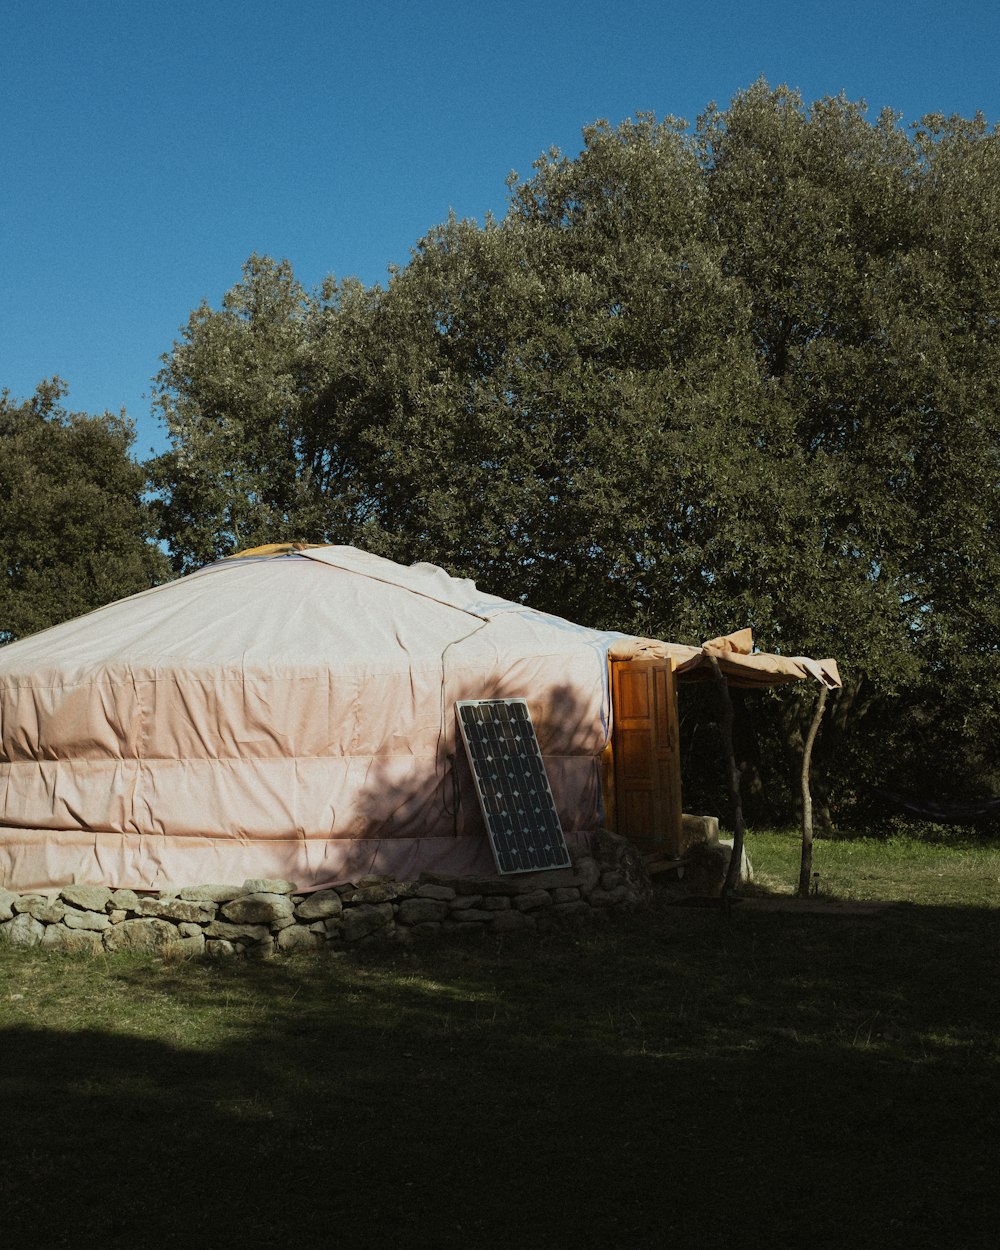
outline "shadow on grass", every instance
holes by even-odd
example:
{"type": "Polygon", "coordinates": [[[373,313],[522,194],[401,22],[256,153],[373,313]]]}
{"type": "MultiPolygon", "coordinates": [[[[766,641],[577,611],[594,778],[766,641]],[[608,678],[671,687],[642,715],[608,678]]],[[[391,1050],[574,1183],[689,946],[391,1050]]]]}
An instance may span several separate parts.
{"type": "Polygon", "coordinates": [[[377,1245],[388,1239],[414,1246],[689,1246],[994,1246],[998,1209],[994,1180],[998,1070],[995,915],[903,908],[875,924],[816,917],[651,914],[589,937],[457,951],[439,948],[337,961],[300,960],[263,966],[121,966],[111,972],[136,1006],[168,1003],[173,1027],[207,1019],[216,1032],[195,1047],[94,1029],[16,1027],[0,1032],[4,1235],[42,1246],[239,1246],[290,1239],[314,1244],[377,1245]]]}

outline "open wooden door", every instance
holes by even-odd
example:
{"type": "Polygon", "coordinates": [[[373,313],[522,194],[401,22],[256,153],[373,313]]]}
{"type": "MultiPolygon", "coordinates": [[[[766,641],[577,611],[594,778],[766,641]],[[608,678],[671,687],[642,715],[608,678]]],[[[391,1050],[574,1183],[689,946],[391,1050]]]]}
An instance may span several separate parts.
{"type": "Polygon", "coordinates": [[[679,858],[682,852],[680,766],[677,704],[672,662],[668,660],[610,661],[610,679],[613,717],[610,750],[604,761],[605,802],[609,826],[632,840],[644,851],[659,851],[679,858]]]}

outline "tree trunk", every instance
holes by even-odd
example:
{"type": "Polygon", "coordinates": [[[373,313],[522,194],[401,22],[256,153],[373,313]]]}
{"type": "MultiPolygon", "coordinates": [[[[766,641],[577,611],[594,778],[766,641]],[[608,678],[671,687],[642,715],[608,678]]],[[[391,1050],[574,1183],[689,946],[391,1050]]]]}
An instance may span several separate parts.
{"type": "Polygon", "coordinates": [[[823,685],[816,702],[813,716],[803,748],[801,771],[802,829],[802,841],[798,893],[799,897],[807,897],[811,878],[813,833],[812,806],[812,798],[810,784],[810,773],[812,752],[826,705],[828,696],[828,688],[823,685]]]}
{"type": "Polygon", "coordinates": [[[741,777],[736,763],[733,736],[733,708],[728,684],[715,657],[709,656],[710,662],[720,701],[721,711],[719,724],[724,761],[733,809],[734,845],[722,891],[723,898],[729,897],[739,879],[744,846],[744,826],[741,793],[741,777]]]}

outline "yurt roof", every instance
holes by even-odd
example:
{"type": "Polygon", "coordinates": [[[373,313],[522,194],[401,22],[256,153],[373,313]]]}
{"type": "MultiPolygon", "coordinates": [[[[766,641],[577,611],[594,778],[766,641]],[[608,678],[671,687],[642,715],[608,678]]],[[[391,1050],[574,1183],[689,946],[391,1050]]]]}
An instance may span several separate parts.
{"type": "Polygon", "coordinates": [[[96,668],[126,669],[224,667],[272,671],[321,667],[328,672],[401,671],[441,662],[442,648],[461,644],[462,663],[474,663],[477,655],[494,666],[509,654],[557,654],[591,647],[604,654],[619,635],[593,630],[480,591],[473,581],[453,577],[429,563],[404,566],[348,546],[324,546],[245,555],[216,562],[197,572],[111,604],[0,649],[0,676],[30,675],[34,682],[53,669],[75,670],[82,679],[96,668]]]}
{"type": "Polygon", "coordinates": [[[472,580],[457,578],[429,562],[405,566],[350,546],[281,544],[256,548],[33,635],[0,650],[0,678],[38,682],[57,670],[63,680],[69,671],[84,681],[98,671],[131,672],[173,667],[287,672],[321,668],[326,672],[405,671],[440,663],[443,649],[461,645],[462,665],[497,664],[519,655],[562,654],[587,649],[619,659],[672,659],[682,681],[709,677],[713,657],[731,685],[761,687],[810,678],[833,688],[841,684],[836,662],[755,652],[751,630],[746,629],[693,646],[592,629],[481,591],[472,580]]]}

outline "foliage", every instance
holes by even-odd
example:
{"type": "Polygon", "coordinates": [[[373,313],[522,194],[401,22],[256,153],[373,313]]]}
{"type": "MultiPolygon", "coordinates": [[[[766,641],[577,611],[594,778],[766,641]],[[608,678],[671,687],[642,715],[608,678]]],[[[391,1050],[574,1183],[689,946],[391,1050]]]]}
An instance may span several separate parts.
{"type": "Polygon", "coordinates": [[[174,447],[149,465],[151,480],[163,492],[155,507],[161,534],[173,552],[175,567],[184,572],[243,547],[291,539],[356,540],[372,507],[370,484],[359,468],[358,412],[365,413],[366,396],[361,380],[368,362],[354,363],[362,346],[353,333],[354,322],[365,317],[373,298],[356,282],[339,289],[331,279],[320,294],[308,294],[295,279],[289,265],[253,255],[244,267],[243,281],[227,294],[219,311],[199,306],[156,380],[160,402],[174,447]]]}
{"type": "Polygon", "coordinates": [[[142,498],[146,481],[144,470],[128,458],[135,433],[124,417],[69,414],[60,403],[66,389],[56,378],[39,386],[32,399],[17,403],[5,390],[0,396],[0,537],[5,574],[0,585],[0,642],[8,642],[146,588],[167,574],[166,561],[151,539],[151,519],[142,498]]]}
{"type": "MultiPolygon", "coordinates": [[[[752,292],[752,332],[772,428],[785,432],[788,471],[770,521],[788,589],[774,604],[768,634],[813,650],[832,650],[844,663],[850,684],[824,730],[820,753],[839,756],[841,796],[854,779],[855,798],[866,808],[865,780],[918,791],[925,786],[988,789],[1000,783],[994,735],[996,679],[992,672],[1000,636],[1000,617],[990,588],[1000,575],[1000,551],[996,542],[1000,443],[997,314],[1000,309],[1000,140],[978,120],[928,118],[909,135],[885,112],[870,126],[861,107],[837,98],[805,108],[795,94],[758,84],[736,99],[725,115],[710,110],[699,126],[699,138],[730,271],[752,292]],[[948,744],[950,769],[926,767],[948,744]],[[872,766],[872,740],[890,749],[872,766]]],[[[807,714],[786,700],[783,737],[794,751],[807,714]]],[[[769,585],[782,584],[776,568],[769,585]]]]}
{"type": "MultiPolygon", "coordinates": [[[[908,130],[888,111],[870,122],[864,107],[837,96],[807,107],[795,93],[758,83],[690,127],[649,116],[587,128],[579,156],[544,153],[526,180],[512,175],[507,215],[481,224],[452,218],[430,232],[383,288],[333,282],[308,294],[285,264],[253,256],[220,310],[199,307],[163,364],[157,394],[174,446],[153,465],[163,532],[181,569],[245,545],[290,538],[354,543],[400,560],[432,559],[498,593],[597,625],[694,642],[749,623],[766,649],[837,655],[849,680],[817,744],[821,819],[867,815],[871,784],[938,785],[927,765],[942,725],[950,733],[949,782],[959,792],[1000,786],[993,665],[1000,642],[998,511],[1000,240],[1000,138],[979,119],[929,117],[908,130]]],[[[761,704],[755,736],[793,758],[809,713],[801,698],[761,704]]],[[[788,796],[774,792],[769,815],[789,814],[788,796]]]]}

